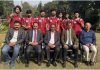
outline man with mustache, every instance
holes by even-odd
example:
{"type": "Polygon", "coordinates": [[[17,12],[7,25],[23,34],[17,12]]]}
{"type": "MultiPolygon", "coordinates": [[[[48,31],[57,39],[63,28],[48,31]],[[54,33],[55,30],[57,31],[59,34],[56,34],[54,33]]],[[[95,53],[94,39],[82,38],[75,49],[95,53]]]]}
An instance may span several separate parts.
{"type": "Polygon", "coordinates": [[[9,64],[11,68],[14,68],[15,66],[15,61],[18,55],[20,48],[22,42],[24,41],[25,35],[24,31],[21,29],[21,23],[19,21],[15,21],[14,24],[14,28],[9,29],[6,35],[5,39],[5,43],[2,49],[2,53],[6,62],[5,62],[8,66],[9,64]],[[13,54],[11,58],[9,55],[9,53],[8,53],[11,48],[13,49],[13,54]]]}
{"type": "Polygon", "coordinates": [[[25,57],[26,61],[25,63],[25,67],[29,67],[29,56],[31,51],[35,51],[35,52],[37,56],[37,62],[40,67],[41,63],[41,51],[42,53],[41,45],[43,41],[43,38],[42,33],[39,29],[38,31],[38,24],[39,23],[35,22],[33,24],[33,29],[28,31],[26,36],[26,40],[27,46],[25,57]]]}

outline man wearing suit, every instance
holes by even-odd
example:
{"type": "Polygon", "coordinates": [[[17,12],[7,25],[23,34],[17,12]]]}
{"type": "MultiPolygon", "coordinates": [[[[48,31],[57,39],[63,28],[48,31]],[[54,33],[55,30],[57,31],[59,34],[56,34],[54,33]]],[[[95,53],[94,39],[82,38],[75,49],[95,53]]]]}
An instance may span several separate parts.
{"type": "Polygon", "coordinates": [[[41,45],[43,40],[42,33],[39,29],[38,31],[38,23],[36,22],[34,22],[33,27],[33,29],[29,31],[28,32],[26,37],[26,41],[28,45],[27,47],[26,54],[26,62],[25,66],[28,67],[29,65],[29,55],[32,50],[36,50],[35,51],[38,57],[37,58],[38,64],[40,67],[41,63],[40,59],[41,57],[41,45]]]}
{"type": "Polygon", "coordinates": [[[20,48],[21,43],[23,42],[25,38],[25,34],[23,30],[19,28],[21,28],[21,23],[17,21],[13,22],[15,23],[14,26],[14,28],[9,29],[6,35],[5,39],[5,43],[3,49],[2,47],[2,52],[6,62],[6,64],[10,65],[10,67],[14,67],[15,65],[15,61],[18,55],[20,48]],[[13,54],[11,58],[8,53],[8,52],[12,47],[13,49],[13,54]]]}
{"type": "Polygon", "coordinates": [[[45,45],[46,43],[46,47],[47,59],[48,61],[47,66],[50,66],[50,49],[53,49],[54,51],[53,61],[52,61],[54,66],[57,66],[56,61],[58,55],[60,50],[60,35],[55,29],[55,24],[52,24],[51,26],[51,30],[46,32],[44,40],[45,45]]]}
{"type": "Polygon", "coordinates": [[[67,51],[68,49],[72,49],[72,50],[74,54],[74,67],[78,67],[77,62],[78,48],[78,40],[74,31],[72,28],[72,26],[70,22],[65,24],[68,26],[67,27],[67,29],[62,32],[61,39],[63,46],[63,67],[66,67],[66,59],[67,51]]]}

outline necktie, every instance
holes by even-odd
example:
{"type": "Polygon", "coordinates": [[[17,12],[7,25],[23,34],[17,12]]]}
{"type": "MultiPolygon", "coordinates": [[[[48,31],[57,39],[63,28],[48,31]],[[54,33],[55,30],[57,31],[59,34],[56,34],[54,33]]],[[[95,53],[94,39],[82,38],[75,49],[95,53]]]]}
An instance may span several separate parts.
{"type": "Polygon", "coordinates": [[[71,30],[69,30],[69,45],[71,45],[71,30]]]}
{"type": "Polygon", "coordinates": [[[35,44],[36,40],[36,30],[34,30],[34,41],[33,41],[35,44]]]}

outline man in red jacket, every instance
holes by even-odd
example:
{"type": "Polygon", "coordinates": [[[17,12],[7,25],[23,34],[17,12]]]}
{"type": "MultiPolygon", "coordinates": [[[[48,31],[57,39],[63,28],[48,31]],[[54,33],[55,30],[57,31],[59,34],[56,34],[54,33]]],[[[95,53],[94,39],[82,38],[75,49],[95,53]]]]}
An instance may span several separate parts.
{"type": "Polygon", "coordinates": [[[66,29],[67,25],[66,27],[66,23],[70,22],[72,20],[70,19],[69,18],[69,13],[65,13],[65,17],[62,22],[63,26],[63,29],[66,29]]]}
{"type": "Polygon", "coordinates": [[[62,24],[63,20],[63,12],[59,11],[61,12],[58,12],[58,19],[60,26],[60,33],[63,29],[64,31],[63,22],[62,24]]]}
{"type": "Polygon", "coordinates": [[[77,12],[76,11],[74,19],[72,19],[73,29],[74,29],[77,36],[78,38],[79,34],[84,26],[84,20],[83,19],[79,17],[79,13],[77,12]]]}
{"type": "Polygon", "coordinates": [[[38,29],[42,31],[43,35],[45,35],[46,29],[47,31],[46,24],[47,24],[47,20],[45,16],[46,15],[44,10],[41,10],[40,12],[40,16],[36,18],[36,23],[37,21],[39,26],[38,29]]]}
{"type": "Polygon", "coordinates": [[[9,23],[9,27],[12,28],[14,27],[14,23],[15,21],[19,21],[21,24],[22,22],[21,9],[21,7],[20,6],[16,6],[14,9],[14,12],[7,17],[7,22],[9,23]]]}
{"type": "Polygon", "coordinates": [[[22,24],[23,23],[22,25],[25,30],[27,30],[32,29],[32,25],[35,20],[33,16],[32,15],[32,9],[31,11],[30,9],[26,11],[27,17],[24,17],[23,20],[22,24]]]}
{"type": "MultiPolygon", "coordinates": [[[[51,16],[47,18],[48,24],[48,26],[52,25],[53,24],[57,25],[56,26],[56,31],[60,32],[60,25],[59,20],[56,16],[56,10],[54,9],[52,10],[51,11],[51,16]]],[[[48,27],[48,29],[49,28],[51,27],[48,27]]]]}

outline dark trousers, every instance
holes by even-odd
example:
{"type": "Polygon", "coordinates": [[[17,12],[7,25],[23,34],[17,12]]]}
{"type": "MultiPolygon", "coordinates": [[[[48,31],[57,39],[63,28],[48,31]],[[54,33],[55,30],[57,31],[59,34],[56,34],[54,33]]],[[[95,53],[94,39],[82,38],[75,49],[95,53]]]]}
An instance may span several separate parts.
{"type": "Polygon", "coordinates": [[[60,51],[60,46],[56,46],[55,48],[51,48],[47,46],[46,46],[45,50],[46,48],[47,60],[50,61],[50,51],[51,49],[54,50],[53,55],[53,61],[55,61],[56,60],[58,55],[60,51]]]}
{"type": "Polygon", "coordinates": [[[69,48],[68,49],[63,47],[63,60],[65,63],[67,56],[67,50],[70,49],[73,51],[74,57],[74,61],[77,62],[78,58],[78,48],[74,48],[73,46],[69,46],[69,48]]]}
{"type": "Polygon", "coordinates": [[[35,52],[37,56],[37,61],[40,62],[41,61],[40,57],[41,59],[41,54],[42,50],[41,45],[35,45],[37,46],[32,47],[34,46],[28,46],[26,50],[25,59],[26,59],[26,63],[29,63],[29,56],[31,51],[35,51],[35,52]]]}

